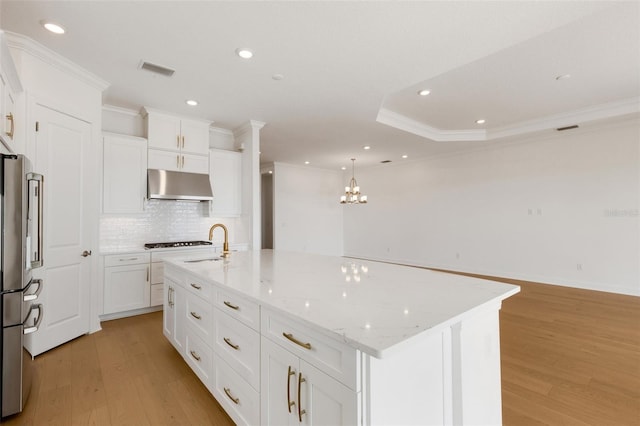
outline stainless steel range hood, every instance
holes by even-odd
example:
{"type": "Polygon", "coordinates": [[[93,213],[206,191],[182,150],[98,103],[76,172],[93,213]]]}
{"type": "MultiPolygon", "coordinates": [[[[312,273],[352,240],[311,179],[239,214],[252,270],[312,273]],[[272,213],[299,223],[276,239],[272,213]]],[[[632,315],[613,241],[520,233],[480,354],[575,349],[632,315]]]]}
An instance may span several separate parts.
{"type": "Polygon", "coordinates": [[[201,174],[152,169],[148,169],[148,181],[147,179],[148,190],[147,194],[149,199],[181,200],[208,201],[214,199],[208,174],[201,174]]]}

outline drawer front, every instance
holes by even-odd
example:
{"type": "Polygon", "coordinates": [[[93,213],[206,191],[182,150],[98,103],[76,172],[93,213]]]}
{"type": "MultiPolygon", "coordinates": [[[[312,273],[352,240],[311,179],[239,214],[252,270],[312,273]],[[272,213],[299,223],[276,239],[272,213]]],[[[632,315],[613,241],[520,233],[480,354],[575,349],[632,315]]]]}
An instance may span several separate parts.
{"type": "Polygon", "coordinates": [[[190,293],[186,293],[186,297],[185,324],[187,328],[191,330],[206,342],[213,342],[213,309],[211,304],[190,293]]]}
{"type": "Polygon", "coordinates": [[[183,284],[187,291],[200,297],[210,302],[213,298],[214,289],[213,288],[213,284],[209,283],[194,276],[186,274],[183,284]]]}
{"type": "Polygon", "coordinates": [[[203,257],[210,253],[212,256],[216,254],[212,246],[202,246],[200,247],[187,247],[171,250],[164,249],[156,251],[152,251],[151,254],[152,262],[161,262],[167,258],[179,256],[189,256],[193,255],[200,256],[202,255],[203,257]]]}
{"type": "Polygon", "coordinates": [[[260,394],[239,376],[226,362],[216,355],[215,360],[215,368],[212,392],[218,401],[237,425],[260,425],[260,394]]]}
{"type": "Polygon", "coordinates": [[[121,266],[139,264],[150,263],[150,257],[149,253],[128,253],[130,254],[114,255],[110,255],[104,256],[104,266],[106,267],[121,266]]]}
{"type": "Polygon", "coordinates": [[[156,306],[161,305],[163,304],[164,294],[164,285],[162,284],[151,284],[150,306],[156,306]]]}
{"type": "Polygon", "coordinates": [[[255,389],[258,390],[260,386],[260,336],[258,332],[241,323],[235,319],[216,308],[214,311],[214,334],[215,338],[214,351],[218,358],[222,358],[246,381],[255,389]]]}
{"type": "Polygon", "coordinates": [[[253,329],[259,332],[260,328],[260,309],[259,305],[244,298],[222,290],[217,290],[216,299],[216,305],[221,311],[226,313],[253,329]]]}
{"type": "Polygon", "coordinates": [[[192,331],[187,329],[185,336],[185,351],[184,356],[187,363],[194,372],[207,388],[211,389],[213,368],[213,350],[208,346],[192,331]]]}
{"type": "Polygon", "coordinates": [[[262,309],[262,335],[270,339],[331,376],[355,391],[359,391],[358,371],[359,373],[357,350],[323,335],[304,326],[299,325],[296,321],[279,315],[267,310],[262,309]]]}
{"type": "Polygon", "coordinates": [[[164,263],[162,262],[152,262],[151,265],[151,284],[162,284],[164,281],[164,263]]]}

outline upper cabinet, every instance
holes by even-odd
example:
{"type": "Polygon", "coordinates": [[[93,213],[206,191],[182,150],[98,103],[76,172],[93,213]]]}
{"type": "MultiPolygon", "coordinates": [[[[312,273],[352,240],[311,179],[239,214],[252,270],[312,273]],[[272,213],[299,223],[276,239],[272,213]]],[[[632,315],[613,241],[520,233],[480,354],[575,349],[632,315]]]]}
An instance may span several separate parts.
{"type": "Polygon", "coordinates": [[[208,173],[209,136],[209,129],[211,122],[184,118],[175,116],[147,108],[143,108],[143,115],[145,116],[149,151],[148,162],[148,168],[206,174],[208,173]]]}
{"type": "Polygon", "coordinates": [[[16,112],[16,95],[23,91],[14,64],[4,37],[4,33],[0,30],[0,128],[0,140],[10,152],[16,152],[15,137],[17,121],[20,117],[16,112]]]}
{"type": "Polygon", "coordinates": [[[147,151],[147,143],[145,139],[129,136],[107,133],[103,133],[103,140],[103,212],[107,214],[128,213],[142,213],[144,208],[144,201],[146,197],[147,151]]]}
{"type": "Polygon", "coordinates": [[[237,217],[241,215],[242,173],[242,158],[239,152],[212,149],[210,152],[210,168],[209,172],[212,187],[213,197],[210,214],[216,217],[237,217]]]}

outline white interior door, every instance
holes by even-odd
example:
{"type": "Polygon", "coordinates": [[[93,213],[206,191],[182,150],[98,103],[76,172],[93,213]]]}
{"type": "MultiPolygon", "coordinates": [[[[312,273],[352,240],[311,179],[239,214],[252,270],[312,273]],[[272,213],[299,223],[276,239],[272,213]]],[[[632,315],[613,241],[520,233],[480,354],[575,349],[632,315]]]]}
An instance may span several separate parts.
{"type": "Polygon", "coordinates": [[[91,128],[89,123],[39,105],[35,105],[35,115],[40,127],[36,134],[34,170],[44,175],[44,267],[34,271],[34,276],[39,275],[43,278],[43,290],[41,295],[44,311],[42,326],[36,333],[28,335],[25,344],[30,353],[34,356],[89,332],[90,326],[90,294],[91,258],[82,256],[83,250],[90,250],[91,243],[89,192],[97,188],[87,188],[92,171],[90,158],[91,128]]]}

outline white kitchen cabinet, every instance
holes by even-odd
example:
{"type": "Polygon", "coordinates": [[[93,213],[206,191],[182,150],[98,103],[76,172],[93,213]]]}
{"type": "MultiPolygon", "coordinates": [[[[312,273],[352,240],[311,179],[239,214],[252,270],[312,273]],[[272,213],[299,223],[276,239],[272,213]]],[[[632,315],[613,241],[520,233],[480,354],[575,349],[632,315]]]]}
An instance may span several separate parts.
{"type": "Polygon", "coordinates": [[[217,217],[237,217],[241,215],[242,176],[242,157],[240,152],[212,149],[209,156],[209,174],[212,187],[213,199],[211,202],[211,215],[217,217]]]}
{"type": "Polygon", "coordinates": [[[359,394],[277,344],[263,336],[261,355],[262,359],[261,404],[261,425],[312,425],[316,424],[327,425],[351,425],[358,424],[358,418],[357,411],[359,394]]]}
{"type": "Polygon", "coordinates": [[[149,151],[148,168],[206,174],[209,172],[209,127],[211,122],[202,120],[186,119],[150,109],[144,107],[143,112],[146,116],[147,135],[149,151]]]}
{"type": "Polygon", "coordinates": [[[144,212],[144,202],[146,197],[147,165],[147,143],[146,139],[123,135],[103,133],[103,212],[107,214],[140,213],[144,212]]]}
{"type": "Polygon", "coordinates": [[[132,253],[123,255],[113,255],[105,256],[104,262],[105,266],[104,273],[104,314],[110,314],[148,307],[150,302],[150,269],[149,264],[150,258],[147,253],[132,253]]]}
{"type": "Polygon", "coordinates": [[[23,91],[11,56],[4,38],[4,33],[0,30],[0,141],[12,152],[16,153],[15,136],[17,123],[20,118],[20,114],[16,111],[16,96],[23,91]]]}
{"type": "Polygon", "coordinates": [[[209,159],[207,156],[190,154],[183,154],[179,152],[158,150],[159,149],[148,149],[148,163],[147,167],[150,169],[154,169],[175,171],[192,173],[205,174],[209,174],[209,159]]]}
{"type": "Polygon", "coordinates": [[[184,357],[185,338],[184,337],[184,291],[178,283],[170,278],[165,277],[164,294],[163,334],[180,354],[184,357]]]}

